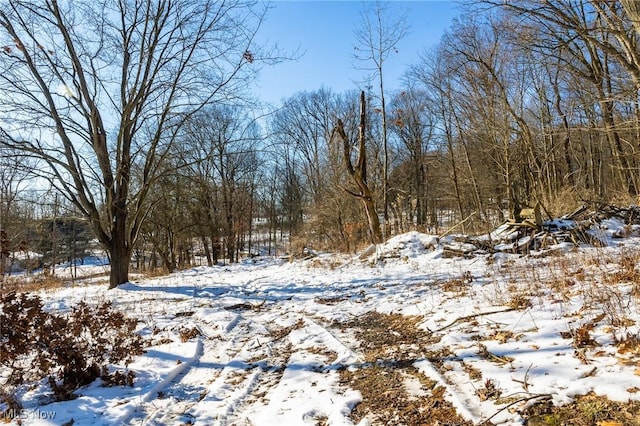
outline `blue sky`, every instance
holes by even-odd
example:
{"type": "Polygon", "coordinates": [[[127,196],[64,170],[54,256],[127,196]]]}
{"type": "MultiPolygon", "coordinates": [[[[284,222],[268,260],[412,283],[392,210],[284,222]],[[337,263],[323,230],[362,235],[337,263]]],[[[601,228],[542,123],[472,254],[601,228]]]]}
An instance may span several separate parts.
{"type": "MultiPolygon", "coordinates": [[[[304,54],[298,61],[290,61],[262,69],[255,93],[264,101],[276,104],[299,91],[314,91],[324,86],[338,92],[355,89],[365,73],[356,69],[353,55],[356,42],[354,31],[361,21],[361,12],[364,1],[299,1],[274,1],[273,6],[260,32],[262,39],[275,43],[287,51],[294,51],[299,48],[304,54]]],[[[391,1],[390,6],[399,11],[407,10],[410,28],[409,33],[398,45],[398,53],[390,56],[384,66],[385,84],[390,91],[401,87],[401,77],[410,65],[417,62],[419,53],[436,45],[446,29],[450,27],[453,19],[460,14],[459,5],[452,1],[391,1]]]]}

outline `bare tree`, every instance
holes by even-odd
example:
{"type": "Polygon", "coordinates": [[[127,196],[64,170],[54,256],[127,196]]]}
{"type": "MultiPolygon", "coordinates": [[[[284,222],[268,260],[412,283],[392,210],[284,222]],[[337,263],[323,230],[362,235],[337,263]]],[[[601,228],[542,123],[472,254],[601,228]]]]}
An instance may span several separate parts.
{"type": "MultiPolygon", "coordinates": [[[[149,202],[154,204],[155,208],[150,212],[140,231],[144,239],[150,241],[154,252],[158,253],[166,270],[171,273],[178,268],[186,265],[187,258],[185,254],[190,244],[194,223],[191,219],[190,211],[193,186],[189,180],[181,173],[167,173],[154,182],[155,188],[149,198],[149,202]]],[[[176,169],[180,167],[177,158],[171,160],[167,166],[176,169]]]]}
{"type": "MultiPolygon", "coordinates": [[[[453,194],[460,219],[465,217],[465,211],[464,206],[461,164],[457,157],[457,153],[459,146],[466,155],[468,151],[458,112],[460,108],[456,107],[456,88],[454,73],[450,72],[449,66],[443,53],[444,45],[438,50],[422,56],[420,64],[412,67],[408,74],[408,78],[425,87],[425,91],[430,94],[430,101],[437,117],[438,127],[437,132],[441,135],[442,143],[446,148],[446,156],[440,160],[446,165],[448,178],[446,185],[453,194]]],[[[469,171],[471,179],[474,184],[472,193],[476,195],[477,209],[481,203],[479,192],[473,169],[469,166],[469,171]]],[[[470,158],[467,154],[465,158],[470,158]]]]}
{"type": "Polygon", "coordinates": [[[11,215],[15,208],[17,198],[21,190],[25,188],[28,176],[28,169],[34,165],[30,165],[23,156],[13,150],[3,149],[0,148],[0,229],[6,230],[7,225],[11,215]]]}
{"type": "Polygon", "coordinates": [[[592,85],[598,96],[598,100],[605,132],[616,163],[615,167],[618,180],[624,183],[627,193],[634,195],[638,193],[640,184],[636,175],[636,159],[629,151],[638,151],[638,142],[627,148],[622,138],[617,120],[618,114],[616,102],[616,83],[612,77],[620,78],[620,71],[613,71],[617,66],[626,71],[633,84],[635,91],[640,90],[640,62],[639,35],[636,30],[637,19],[635,2],[622,2],[591,0],[550,0],[543,3],[533,0],[522,0],[507,2],[492,0],[483,0],[483,3],[499,6],[510,12],[519,16],[519,20],[523,22],[529,21],[543,37],[533,46],[562,58],[564,66],[570,69],[577,76],[592,85]]]}
{"type": "Polygon", "coordinates": [[[637,33],[640,34],[640,3],[636,0],[620,0],[627,14],[631,20],[634,27],[637,33]]]}
{"type": "MultiPolygon", "coordinates": [[[[182,148],[188,151],[184,155],[187,163],[196,166],[192,171],[192,177],[196,178],[194,185],[199,179],[208,180],[215,187],[217,206],[210,206],[218,211],[207,212],[209,216],[217,216],[214,221],[221,229],[226,258],[231,262],[238,261],[238,252],[241,248],[240,242],[244,237],[244,231],[249,231],[251,224],[251,202],[253,195],[254,183],[258,175],[258,153],[260,149],[260,130],[255,120],[242,107],[223,105],[204,109],[191,119],[186,132],[186,139],[182,148]]],[[[197,195],[202,199],[211,195],[200,191],[197,195]]],[[[202,189],[209,190],[209,186],[205,185],[202,189]]]]}
{"type": "Polygon", "coordinates": [[[153,182],[158,176],[170,147],[176,140],[187,117],[219,99],[237,97],[249,75],[247,65],[263,59],[253,39],[265,15],[265,9],[250,0],[215,1],[211,0],[170,1],[166,0],[94,0],[67,2],[7,1],[0,8],[0,89],[13,95],[0,98],[0,127],[7,144],[41,160],[40,176],[47,179],[89,220],[98,239],[109,253],[111,262],[110,289],[127,282],[131,253],[151,204],[145,202],[153,182]]]}
{"type": "Polygon", "coordinates": [[[398,43],[407,35],[409,28],[405,15],[392,16],[388,3],[376,1],[361,13],[361,26],[355,30],[356,44],[356,50],[355,59],[370,65],[365,69],[373,72],[372,80],[377,78],[380,100],[380,111],[382,118],[383,170],[383,212],[385,233],[388,233],[389,223],[388,179],[389,169],[389,156],[386,103],[383,77],[384,65],[390,54],[396,51],[398,43]]]}
{"type": "Polygon", "coordinates": [[[433,141],[432,139],[434,130],[433,115],[429,108],[429,102],[431,101],[423,89],[410,88],[399,93],[393,98],[391,103],[394,119],[391,124],[390,128],[397,136],[402,143],[403,151],[401,158],[405,158],[407,165],[407,190],[409,205],[412,210],[411,221],[419,227],[426,226],[428,215],[427,197],[428,193],[427,184],[427,153],[433,141]]]}
{"type": "Polygon", "coordinates": [[[339,101],[336,95],[327,89],[320,89],[313,92],[301,92],[287,99],[279,110],[274,114],[270,122],[270,126],[273,133],[275,142],[282,146],[282,149],[293,149],[295,156],[299,158],[298,164],[305,179],[305,190],[314,207],[319,209],[325,195],[324,190],[327,185],[327,175],[323,172],[327,167],[328,140],[332,126],[332,117],[337,111],[339,101]]]}
{"type": "Polygon", "coordinates": [[[327,89],[322,88],[312,92],[300,92],[285,100],[281,109],[272,116],[270,123],[270,129],[281,169],[285,172],[288,167],[293,167],[300,178],[305,223],[302,230],[292,242],[292,249],[297,250],[309,245],[344,249],[349,251],[367,238],[366,226],[363,227],[362,211],[353,198],[345,197],[342,188],[350,178],[344,171],[342,145],[329,143],[335,121],[335,117],[343,117],[346,130],[357,127],[351,122],[357,119],[357,104],[352,93],[336,94],[327,89]],[[282,158],[284,150],[290,158],[282,158]],[[283,160],[291,161],[289,164],[282,164],[283,160]]]}
{"type": "Polygon", "coordinates": [[[358,129],[358,156],[355,167],[352,162],[352,143],[346,133],[344,127],[343,121],[339,118],[334,129],[334,135],[337,135],[343,143],[343,157],[344,165],[353,182],[357,187],[357,192],[344,188],[347,193],[356,197],[362,201],[367,216],[371,240],[374,244],[378,244],[382,242],[382,234],[379,221],[378,214],[375,208],[373,194],[367,181],[366,136],[366,107],[365,92],[362,91],[360,97],[360,123],[358,129]]]}
{"type": "Polygon", "coordinates": [[[2,149],[0,145],[0,275],[4,275],[6,262],[14,251],[19,248],[25,248],[26,243],[24,218],[21,218],[18,212],[18,197],[25,188],[28,180],[28,170],[32,166],[20,153],[13,150],[2,149]]]}

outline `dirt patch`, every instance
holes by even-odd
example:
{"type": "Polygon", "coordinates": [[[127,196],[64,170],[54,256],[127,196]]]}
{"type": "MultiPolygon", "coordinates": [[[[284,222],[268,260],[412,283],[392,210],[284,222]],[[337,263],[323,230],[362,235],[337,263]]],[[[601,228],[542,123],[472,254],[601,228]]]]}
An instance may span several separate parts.
{"type": "Polygon", "coordinates": [[[374,362],[380,360],[400,360],[410,358],[426,357],[428,350],[428,345],[433,342],[431,334],[418,328],[417,325],[423,318],[412,316],[406,316],[399,314],[383,314],[376,312],[370,312],[341,326],[355,330],[355,334],[359,341],[360,348],[364,353],[367,362],[374,362]]]}
{"type": "Polygon", "coordinates": [[[444,399],[445,389],[419,372],[413,365],[419,359],[432,359],[436,363],[442,354],[431,353],[428,347],[435,342],[431,335],[417,327],[422,318],[405,316],[398,314],[385,314],[371,312],[355,320],[340,324],[340,327],[354,330],[366,362],[356,368],[344,369],[340,371],[342,384],[361,392],[363,400],[351,413],[352,420],[356,423],[369,416],[373,424],[390,425],[423,425],[460,426],[472,424],[459,416],[453,406],[444,399]]]}
{"type": "Polygon", "coordinates": [[[591,393],[581,397],[577,397],[572,403],[558,407],[548,401],[528,407],[522,415],[528,419],[526,424],[540,426],[553,425],[592,426],[592,425],[605,426],[640,426],[640,401],[630,401],[626,403],[615,402],[591,393]]]}
{"type": "Polygon", "coordinates": [[[305,326],[304,320],[300,319],[295,323],[286,327],[282,327],[274,326],[268,327],[270,335],[274,341],[280,340],[286,337],[294,330],[300,329],[305,326]]]}

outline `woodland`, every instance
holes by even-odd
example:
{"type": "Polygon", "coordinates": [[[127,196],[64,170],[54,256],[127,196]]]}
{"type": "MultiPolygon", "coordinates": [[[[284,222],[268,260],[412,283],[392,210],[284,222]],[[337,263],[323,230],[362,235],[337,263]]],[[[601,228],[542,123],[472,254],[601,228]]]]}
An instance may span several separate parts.
{"type": "Polygon", "coordinates": [[[326,87],[298,93],[275,105],[259,105],[245,89],[259,67],[293,59],[275,47],[255,45],[254,39],[269,12],[265,4],[249,1],[120,1],[66,3],[6,2],[0,6],[0,212],[2,271],[19,254],[39,253],[35,268],[81,257],[100,246],[111,261],[110,288],[128,282],[129,270],[176,269],[238,260],[253,255],[298,255],[309,249],[351,252],[411,230],[439,234],[458,224],[457,233],[488,233],[519,209],[540,203],[549,216],[563,214],[589,201],[626,205],[635,204],[640,190],[640,6],[635,0],[471,1],[434,48],[424,50],[407,69],[402,90],[386,91],[383,81],[386,59],[408,30],[401,16],[386,14],[387,3],[375,3],[363,16],[363,23],[351,42],[358,47],[359,59],[372,69],[371,80],[343,94],[326,87]]]}

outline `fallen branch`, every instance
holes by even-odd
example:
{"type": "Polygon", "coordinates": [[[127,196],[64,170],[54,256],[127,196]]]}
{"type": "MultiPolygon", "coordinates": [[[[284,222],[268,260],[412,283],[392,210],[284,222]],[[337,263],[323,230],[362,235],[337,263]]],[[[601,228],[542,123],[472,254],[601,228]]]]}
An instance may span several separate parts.
{"type": "Polygon", "coordinates": [[[451,232],[458,227],[466,222],[476,214],[477,214],[477,211],[475,211],[472,213],[466,218],[447,230],[443,233],[438,236],[438,239],[440,239],[447,235],[447,234],[451,232]]]}
{"type": "Polygon", "coordinates": [[[483,425],[491,425],[490,420],[496,416],[503,411],[513,406],[514,405],[522,402],[540,398],[543,400],[550,400],[553,396],[550,394],[538,394],[521,398],[510,403],[500,409],[480,424],[483,425]]]}
{"type": "Polygon", "coordinates": [[[497,311],[485,312],[460,317],[448,324],[438,329],[429,332],[434,333],[439,332],[451,327],[457,323],[462,322],[482,316],[492,315],[492,314],[508,312],[516,310],[518,308],[509,308],[497,311]]]}

